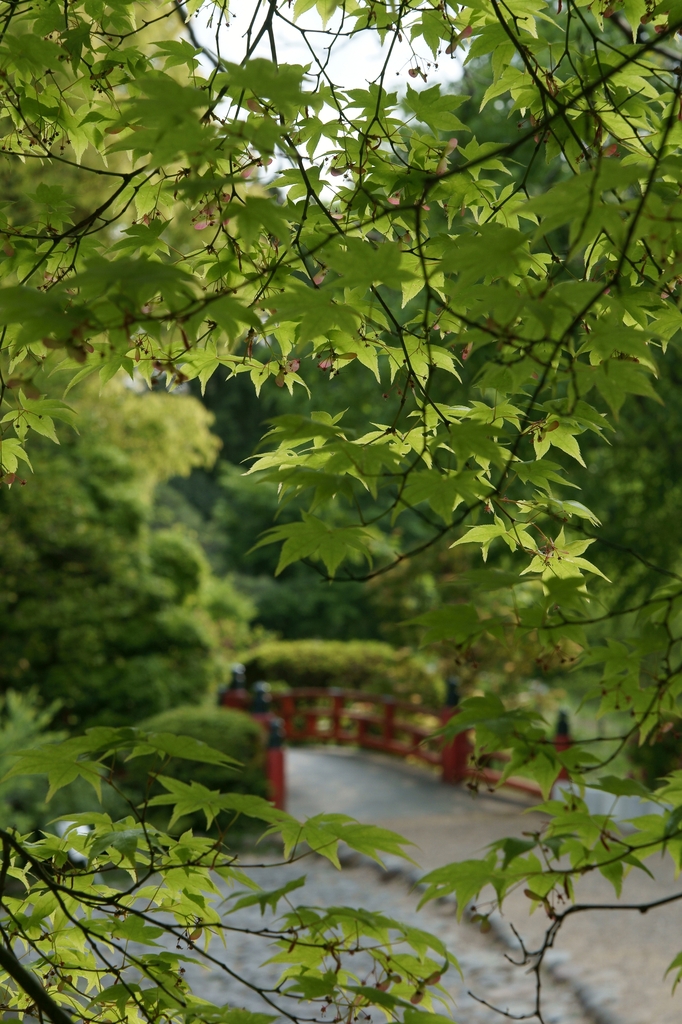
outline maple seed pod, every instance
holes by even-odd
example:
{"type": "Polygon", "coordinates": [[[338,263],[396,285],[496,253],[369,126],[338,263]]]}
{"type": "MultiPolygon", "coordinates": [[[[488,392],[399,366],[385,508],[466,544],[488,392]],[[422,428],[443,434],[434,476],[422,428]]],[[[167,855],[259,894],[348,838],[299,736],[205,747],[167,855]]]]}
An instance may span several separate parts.
{"type": "Polygon", "coordinates": [[[446,54],[452,54],[455,50],[461,41],[470,37],[473,30],[471,26],[466,26],[459,35],[454,38],[446,49],[446,54]]]}
{"type": "Polygon", "coordinates": [[[424,996],[424,991],[417,990],[410,999],[410,1001],[413,1005],[417,1005],[423,1000],[424,996]]]}
{"type": "Polygon", "coordinates": [[[197,941],[201,936],[203,931],[202,927],[198,926],[190,933],[188,937],[190,941],[197,941]]]}

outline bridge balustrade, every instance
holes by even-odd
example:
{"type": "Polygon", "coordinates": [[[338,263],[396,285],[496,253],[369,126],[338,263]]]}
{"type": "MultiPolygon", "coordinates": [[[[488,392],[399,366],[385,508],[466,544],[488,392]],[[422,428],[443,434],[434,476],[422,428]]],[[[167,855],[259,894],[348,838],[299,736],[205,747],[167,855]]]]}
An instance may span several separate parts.
{"type": "Polygon", "coordinates": [[[433,765],[441,764],[441,753],[433,734],[442,722],[441,713],[437,710],[397,699],[389,695],[371,694],[363,691],[308,687],[300,687],[283,694],[272,694],[272,704],[284,722],[286,739],[296,742],[329,742],[354,745],[364,748],[405,757],[411,756],[433,765]]]}
{"type": "MultiPolygon", "coordinates": [[[[268,693],[264,684],[257,684],[255,694],[251,694],[243,685],[226,690],[221,696],[222,705],[248,710],[265,723],[279,718],[284,740],[295,743],[323,743],[344,744],[407,758],[413,758],[440,769],[442,781],[452,784],[465,782],[472,788],[497,786],[503,776],[504,764],[510,759],[504,752],[473,760],[473,746],[467,732],[459,733],[447,745],[437,731],[458,711],[456,705],[435,709],[385,694],[375,694],[357,690],[319,687],[295,687],[281,693],[268,693]]],[[[504,785],[539,798],[542,792],[534,781],[520,777],[504,779],[504,785]]],[[[557,750],[565,750],[571,743],[566,718],[562,713],[554,743],[557,750]]]]}

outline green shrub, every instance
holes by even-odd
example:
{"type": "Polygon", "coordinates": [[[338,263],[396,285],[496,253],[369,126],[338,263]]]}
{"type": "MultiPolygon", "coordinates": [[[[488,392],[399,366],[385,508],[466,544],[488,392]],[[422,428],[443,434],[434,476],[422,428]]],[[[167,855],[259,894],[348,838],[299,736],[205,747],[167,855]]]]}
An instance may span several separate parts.
{"type": "MultiPolygon", "coordinates": [[[[183,706],[160,713],[140,724],[142,728],[194,737],[242,762],[243,768],[233,770],[214,765],[174,758],[161,773],[187,783],[194,781],[215,791],[247,793],[267,797],[268,791],[265,770],[265,739],[262,727],[247,714],[232,709],[183,706]]],[[[144,799],[149,769],[159,767],[152,757],[141,757],[129,762],[122,786],[127,795],[138,804],[144,799]]],[[[200,814],[181,819],[174,831],[191,827],[198,831],[205,831],[205,818],[200,814]]],[[[165,791],[158,785],[153,793],[165,791]]],[[[167,818],[166,814],[159,812],[159,818],[167,818]]]]}
{"type": "Polygon", "coordinates": [[[194,398],[156,394],[135,395],[112,381],[106,397],[87,389],[78,402],[80,434],[66,431],[59,447],[39,437],[30,456],[36,473],[24,487],[0,488],[0,693],[35,688],[45,704],[59,702],[58,724],[76,732],[98,725],[128,725],[171,708],[200,700],[207,691],[227,679],[235,648],[248,642],[248,621],[254,610],[227,579],[216,579],[193,532],[170,518],[163,529],[156,521],[155,488],[172,473],[188,474],[194,466],[211,464],[217,442],[209,432],[210,416],[194,398]]]}
{"type": "MultiPolygon", "coordinates": [[[[0,699],[0,779],[14,766],[16,752],[28,748],[36,748],[50,742],[58,742],[65,734],[47,731],[54,716],[55,706],[41,707],[37,694],[33,689],[24,694],[9,689],[0,699]]],[[[0,828],[11,826],[22,832],[30,832],[43,826],[55,813],[46,805],[47,786],[44,779],[33,775],[22,775],[0,783],[0,828]]]]}
{"type": "Polygon", "coordinates": [[[442,679],[407,648],[398,649],[380,641],[283,640],[263,642],[244,657],[249,684],[261,679],[271,682],[284,682],[293,687],[306,686],[362,689],[377,693],[391,693],[398,697],[408,697],[413,694],[419,694],[425,704],[441,704],[443,696],[442,679]]]}
{"type": "Polygon", "coordinates": [[[626,748],[629,762],[634,770],[634,775],[650,788],[655,789],[666,775],[682,768],[682,735],[677,722],[666,716],[660,730],[654,732],[643,745],[632,739],[626,748]]]}

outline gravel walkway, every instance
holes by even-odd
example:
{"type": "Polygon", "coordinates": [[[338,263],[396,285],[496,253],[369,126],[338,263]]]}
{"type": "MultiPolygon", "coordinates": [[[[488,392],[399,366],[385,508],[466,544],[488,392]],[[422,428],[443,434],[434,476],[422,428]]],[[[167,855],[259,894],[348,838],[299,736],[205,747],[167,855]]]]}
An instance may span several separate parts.
{"type": "MultiPolygon", "coordinates": [[[[458,1024],[491,1024],[504,1021],[503,1017],[479,1003],[469,992],[511,1013],[524,1014],[532,1008],[534,996],[534,979],[505,960],[503,948],[493,934],[482,935],[476,926],[466,923],[458,924],[451,904],[431,904],[416,913],[417,896],[396,876],[382,882],[379,871],[368,867],[350,867],[339,871],[321,858],[310,858],[297,865],[270,869],[257,878],[264,887],[275,888],[305,872],[307,876],[307,887],[292,894],[294,904],[323,905],[346,905],[385,912],[393,917],[434,933],[445,942],[458,959],[464,976],[463,981],[453,968],[442,979],[454,1002],[447,1011],[458,1024]]],[[[258,981],[259,985],[276,984],[282,965],[262,965],[274,951],[260,938],[233,934],[227,938],[227,951],[215,944],[210,951],[247,980],[258,981]]],[[[188,977],[195,991],[214,1002],[259,1011],[269,1012],[261,997],[215,967],[208,971],[189,969],[188,977]]],[[[585,1024],[589,1020],[570,986],[548,977],[543,981],[547,1024],[585,1024]]],[[[272,919],[271,914],[261,918],[259,909],[250,908],[231,915],[230,922],[236,925],[255,928],[272,919]]]]}
{"type": "MultiPolygon", "coordinates": [[[[384,756],[342,748],[294,748],[287,751],[289,811],[301,819],[325,810],[350,814],[360,820],[390,827],[415,843],[414,856],[425,871],[456,860],[478,856],[486,845],[500,838],[533,829],[542,819],[528,812],[529,800],[511,791],[473,796],[463,787],[445,786],[430,772],[384,756]]],[[[671,979],[663,976],[673,957],[682,949],[682,904],[674,903],[643,915],[624,911],[591,912],[570,918],[561,932],[550,960],[553,974],[568,980],[596,1024],[679,1024],[682,1020],[682,984],[671,994],[671,979]]],[[[647,862],[655,877],[633,870],[623,885],[623,902],[646,902],[682,891],[682,879],[675,878],[670,859],[654,860],[647,862]]],[[[530,949],[535,948],[547,920],[539,912],[528,918],[528,900],[519,891],[505,904],[506,918],[495,921],[499,939],[512,942],[509,919],[519,928],[530,949]]],[[[613,889],[600,875],[589,875],[579,883],[580,899],[590,903],[614,903],[613,889]]],[[[495,951],[500,972],[506,970],[503,956],[495,951]]]]}

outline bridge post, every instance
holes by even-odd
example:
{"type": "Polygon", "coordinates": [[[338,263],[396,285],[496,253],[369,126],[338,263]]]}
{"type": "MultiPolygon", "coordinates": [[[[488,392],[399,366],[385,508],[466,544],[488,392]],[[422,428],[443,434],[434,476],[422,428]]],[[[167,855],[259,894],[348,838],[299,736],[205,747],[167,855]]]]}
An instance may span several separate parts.
{"type": "Polygon", "coordinates": [[[314,739],[317,735],[317,716],[315,710],[306,709],[304,710],[305,728],[304,734],[306,739],[314,739]]]}
{"type": "Polygon", "coordinates": [[[283,810],[285,806],[285,767],[283,743],[285,736],[285,722],[271,710],[272,698],[268,683],[261,681],[255,683],[250,710],[251,717],[259,723],[265,732],[266,750],[266,774],[270,799],[277,809],[283,810]]]}
{"type": "Polygon", "coordinates": [[[332,736],[334,740],[340,740],[342,714],[344,705],[344,696],[343,691],[337,688],[330,688],[329,692],[332,699],[331,719],[332,725],[332,736]]]}
{"type": "Polygon", "coordinates": [[[221,706],[243,710],[247,708],[250,698],[246,686],[245,665],[238,663],[232,665],[231,670],[231,681],[229,687],[221,691],[219,695],[219,702],[221,706]]]}
{"type": "Polygon", "coordinates": [[[356,719],[356,724],[357,734],[356,739],[358,746],[362,747],[366,746],[365,741],[367,730],[367,721],[362,717],[356,719]]]}
{"type": "MultiPolygon", "coordinates": [[[[442,748],[441,775],[442,781],[449,784],[455,784],[463,780],[467,773],[467,764],[470,751],[470,745],[465,733],[460,733],[442,748]]],[[[443,725],[458,713],[459,694],[458,689],[458,680],[455,676],[447,679],[446,705],[441,712],[441,721],[443,725]]]]}
{"type": "Polygon", "coordinates": [[[275,807],[280,810],[285,810],[286,798],[285,765],[283,744],[284,736],[284,721],[278,717],[272,717],[268,724],[268,733],[266,757],[267,777],[270,791],[269,796],[275,807]]]}
{"type": "Polygon", "coordinates": [[[388,747],[393,743],[395,732],[395,698],[389,695],[384,695],[382,699],[384,706],[383,737],[384,744],[388,747]]]}
{"type": "Polygon", "coordinates": [[[291,695],[285,694],[278,699],[278,710],[283,720],[284,726],[284,735],[288,740],[292,737],[294,730],[295,706],[295,700],[291,695]]]}
{"type": "MultiPolygon", "coordinates": [[[[560,710],[558,717],[554,741],[555,750],[560,753],[568,749],[572,746],[568,716],[564,710],[560,710]]],[[[562,767],[558,776],[558,780],[569,780],[569,775],[566,768],[562,767]]]]}

